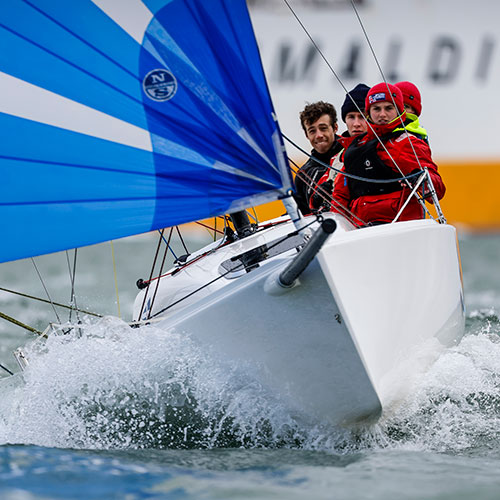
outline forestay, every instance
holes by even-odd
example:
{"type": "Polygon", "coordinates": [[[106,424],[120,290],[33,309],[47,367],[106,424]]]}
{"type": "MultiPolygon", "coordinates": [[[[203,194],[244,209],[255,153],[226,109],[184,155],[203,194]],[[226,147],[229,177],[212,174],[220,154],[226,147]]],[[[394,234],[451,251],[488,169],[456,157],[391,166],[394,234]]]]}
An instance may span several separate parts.
{"type": "Polygon", "coordinates": [[[267,87],[245,0],[73,0],[11,0],[0,3],[0,65],[1,187],[1,216],[4,242],[0,251],[0,262],[85,245],[200,219],[277,198],[291,186],[291,179],[267,87]]]}

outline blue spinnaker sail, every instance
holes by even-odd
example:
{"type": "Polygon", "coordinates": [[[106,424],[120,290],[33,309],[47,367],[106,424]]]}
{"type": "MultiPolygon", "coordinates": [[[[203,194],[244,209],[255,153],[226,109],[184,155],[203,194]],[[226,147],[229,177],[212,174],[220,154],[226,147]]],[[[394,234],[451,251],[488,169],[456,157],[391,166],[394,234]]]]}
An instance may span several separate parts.
{"type": "Polygon", "coordinates": [[[292,185],[277,122],[275,118],[245,0],[15,0],[0,3],[0,114],[1,216],[4,242],[0,250],[1,262],[104,241],[209,217],[275,199],[292,185]]]}

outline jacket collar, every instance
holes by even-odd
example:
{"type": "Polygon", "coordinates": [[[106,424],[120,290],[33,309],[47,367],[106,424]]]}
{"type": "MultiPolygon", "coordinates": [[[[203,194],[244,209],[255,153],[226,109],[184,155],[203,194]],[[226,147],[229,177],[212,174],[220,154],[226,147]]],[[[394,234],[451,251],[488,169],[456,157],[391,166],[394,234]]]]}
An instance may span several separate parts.
{"type": "Polygon", "coordinates": [[[324,153],[320,153],[313,149],[311,151],[311,156],[325,163],[329,164],[331,157],[337,154],[343,147],[341,143],[341,137],[335,134],[335,139],[328,151],[324,153]]]}

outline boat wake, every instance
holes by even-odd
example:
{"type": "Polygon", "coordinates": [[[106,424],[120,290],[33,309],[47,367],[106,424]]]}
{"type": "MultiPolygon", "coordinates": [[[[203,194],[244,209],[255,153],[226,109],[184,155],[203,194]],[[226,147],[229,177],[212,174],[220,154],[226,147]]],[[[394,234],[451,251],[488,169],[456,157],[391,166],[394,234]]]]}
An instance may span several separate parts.
{"type": "Polygon", "coordinates": [[[25,349],[30,362],[26,371],[0,383],[0,444],[33,444],[52,447],[97,449],[150,448],[170,448],[177,449],[245,447],[319,449],[343,454],[377,448],[407,449],[473,453],[497,448],[500,443],[500,381],[497,368],[500,358],[500,321],[493,311],[479,311],[469,315],[466,335],[459,345],[445,352],[415,386],[412,394],[375,425],[357,430],[335,429],[310,424],[288,410],[278,396],[256,381],[255,367],[231,364],[201,349],[182,332],[165,331],[151,325],[133,329],[119,319],[108,317],[97,323],[79,325],[63,335],[53,335],[44,343],[36,341],[25,349]]]}
{"type": "Polygon", "coordinates": [[[0,407],[0,443],[31,443],[45,446],[91,448],[157,447],[164,448],[199,448],[247,446],[276,446],[283,441],[293,440],[293,421],[279,403],[252,378],[252,367],[236,366],[218,361],[191,342],[187,336],[176,332],[167,332],[151,326],[133,329],[118,319],[108,317],[96,324],[80,325],[64,335],[52,335],[46,343],[37,342],[26,348],[25,353],[30,363],[21,380],[4,384],[0,407]]]}
{"type": "Polygon", "coordinates": [[[459,345],[454,348],[446,350],[432,367],[419,382],[412,395],[398,408],[396,413],[379,423],[372,432],[373,440],[385,446],[403,447],[442,452],[463,452],[484,454],[489,449],[496,449],[500,443],[500,374],[498,370],[500,358],[500,320],[493,310],[481,310],[472,312],[467,319],[466,334],[459,345]]]}

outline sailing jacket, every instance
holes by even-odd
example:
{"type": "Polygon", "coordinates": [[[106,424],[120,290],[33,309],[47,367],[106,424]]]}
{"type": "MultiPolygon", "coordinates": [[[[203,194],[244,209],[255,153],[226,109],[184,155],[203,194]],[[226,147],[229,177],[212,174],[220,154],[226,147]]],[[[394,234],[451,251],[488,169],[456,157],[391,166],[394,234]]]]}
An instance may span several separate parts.
{"type": "MultiPolygon", "coordinates": [[[[332,210],[353,218],[356,224],[392,222],[412,190],[403,182],[396,180],[415,172],[424,167],[428,168],[438,199],[444,196],[445,186],[438,172],[437,165],[433,162],[430,149],[425,141],[402,130],[397,130],[397,119],[386,125],[372,125],[373,130],[369,129],[366,134],[342,140],[346,148],[342,158],[344,165],[342,170],[365,178],[394,180],[394,182],[382,184],[356,180],[340,174],[335,179],[333,193],[332,210]],[[377,139],[375,133],[381,138],[384,148],[377,139]],[[349,212],[344,211],[343,207],[347,208],[349,212]],[[399,166],[400,172],[393,162],[399,166]]],[[[402,221],[422,218],[424,214],[422,207],[415,197],[412,198],[398,219],[402,221]]]]}
{"type": "Polygon", "coordinates": [[[314,160],[317,159],[324,164],[329,165],[332,157],[342,150],[342,146],[339,141],[339,137],[335,135],[335,140],[329,150],[325,153],[318,153],[314,148],[311,152],[311,157],[299,170],[295,178],[295,184],[296,192],[294,197],[302,214],[307,215],[311,213],[309,206],[309,200],[315,188],[317,183],[328,168],[314,160]]]}

